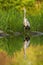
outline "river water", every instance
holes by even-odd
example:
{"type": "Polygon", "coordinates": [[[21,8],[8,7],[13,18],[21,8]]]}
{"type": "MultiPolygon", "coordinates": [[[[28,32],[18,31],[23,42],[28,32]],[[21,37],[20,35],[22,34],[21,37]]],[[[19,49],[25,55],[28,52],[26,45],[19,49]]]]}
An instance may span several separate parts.
{"type": "MultiPolygon", "coordinates": [[[[25,36],[23,35],[19,35],[21,36],[11,36],[0,38],[0,49],[2,49],[8,52],[8,54],[12,55],[14,52],[22,50],[20,49],[23,48],[24,42],[24,40],[25,36]]],[[[39,45],[37,44],[43,45],[43,36],[30,36],[30,42],[29,47],[32,43],[32,45],[39,45]]]]}

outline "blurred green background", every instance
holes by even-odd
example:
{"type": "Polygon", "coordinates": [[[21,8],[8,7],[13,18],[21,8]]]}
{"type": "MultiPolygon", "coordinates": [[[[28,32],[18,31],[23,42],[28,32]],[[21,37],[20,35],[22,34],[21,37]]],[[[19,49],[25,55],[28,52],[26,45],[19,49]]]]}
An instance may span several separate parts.
{"type": "Polygon", "coordinates": [[[0,29],[5,30],[3,31],[9,32],[9,30],[17,31],[22,32],[23,32],[23,21],[24,13],[23,8],[25,5],[27,13],[26,14],[27,19],[30,21],[31,26],[31,30],[38,31],[42,31],[43,33],[43,1],[39,0],[0,0],[0,29]]]}
{"type": "MultiPolygon", "coordinates": [[[[26,9],[26,16],[30,23],[31,27],[31,31],[38,31],[43,32],[43,0],[0,0],[0,30],[2,30],[6,32],[6,33],[10,33],[10,29],[11,30],[15,32],[23,32],[24,31],[23,28],[23,22],[24,14],[23,7],[27,8],[26,9]]],[[[5,52],[5,55],[7,53],[8,58],[10,55],[10,61],[6,61],[7,63],[8,64],[4,63],[3,65],[43,65],[43,36],[34,37],[30,37],[30,46],[27,50],[27,54],[26,52],[27,56],[27,57],[25,60],[23,56],[24,56],[23,53],[23,47],[24,39],[24,35],[23,35],[16,37],[17,36],[12,36],[1,38],[0,39],[0,53],[1,55],[2,54],[1,56],[0,54],[0,62],[2,58],[3,59],[6,59],[4,58],[3,57],[3,52],[5,52]]],[[[2,64],[4,60],[0,63],[2,65],[2,64]]],[[[4,56],[5,58],[6,56],[7,55],[4,56]]]]}

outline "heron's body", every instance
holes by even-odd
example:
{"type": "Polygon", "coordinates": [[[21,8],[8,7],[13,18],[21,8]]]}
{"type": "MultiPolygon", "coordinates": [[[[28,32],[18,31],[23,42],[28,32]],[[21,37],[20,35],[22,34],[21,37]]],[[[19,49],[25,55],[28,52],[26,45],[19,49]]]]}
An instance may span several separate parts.
{"type": "Polygon", "coordinates": [[[24,22],[23,23],[25,27],[28,26],[30,27],[30,24],[28,20],[26,19],[28,18],[24,18],[24,22]]]}

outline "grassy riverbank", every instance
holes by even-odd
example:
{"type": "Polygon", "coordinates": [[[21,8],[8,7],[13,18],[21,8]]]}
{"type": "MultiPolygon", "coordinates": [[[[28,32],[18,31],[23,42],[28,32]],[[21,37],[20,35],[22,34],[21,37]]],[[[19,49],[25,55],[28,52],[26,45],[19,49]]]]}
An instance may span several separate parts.
{"type": "MultiPolygon", "coordinates": [[[[18,11],[17,9],[13,8],[7,11],[0,10],[0,29],[5,30],[3,31],[9,32],[10,30],[23,32],[23,11],[22,10],[18,11]]],[[[43,14],[41,10],[38,14],[34,14],[33,16],[33,13],[31,14],[30,15],[28,10],[27,17],[28,21],[30,21],[31,29],[31,30],[36,31],[42,31],[43,32],[42,28],[43,30],[43,14]]]]}

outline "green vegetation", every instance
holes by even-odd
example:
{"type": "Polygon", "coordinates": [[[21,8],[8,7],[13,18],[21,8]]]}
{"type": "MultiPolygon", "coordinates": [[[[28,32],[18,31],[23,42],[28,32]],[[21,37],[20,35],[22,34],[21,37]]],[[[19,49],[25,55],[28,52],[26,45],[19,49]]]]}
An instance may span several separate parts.
{"type": "MultiPolygon", "coordinates": [[[[0,0],[0,29],[8,33],[10,33],[10,29],[11,30],[15,32],[24,32],[23,25],[23,20],[24,14],[23,7],[26,7],[26,12],[27,10],[26,15],[26,16],[30,23],[31,27],[31,31],[38,31],[43,32],[43,1],[41,0],[0,0]]],[[[0,37],[0,51],[3,50],[2,52],[5,51],[9,54],[7,55],[10,55],[11,59],[10,60],[11,63],[7,65],[43,65],[43,36],[37,37],[29,37],[31,38],[30,41],[30,46],[27,50],[27,56],[26,61],[23,56],[24,56],[23,53],[23,45],[24,41],[23,38],[24,40],[24,35],[20,35],[22,36],[14,37],[16,36],[11,36],[3,38],[1,39],[0,37]]],[[[4,65],[6,65],[5,63],[4,65]]]]}
{"type": "Polygon", "coordinates": [[[15,1],[15,0],[10,0],[8,1],[8,0],[5,0],[4,1],[2,0],[0,1],[0,4],[1,6],[0,6],[0,29],[1,29],[7,32],[9,32],[10,30],[13,30],[13,31],[20,31],[20,32],[23,32],[23,18],[24,16],[23,16],[24,14],[23,14],[24,12],[23,12],[23,8],[25,6],[27,11],[27,15],[26,16],[27,16],[27,18],[30,21],[30,24],[31,24],[31,30],[35,30],[35,31],[42,31],[43,32],[42,28],[43,29],[43,2],[41,2],[39,1],[39,3],[34,0],[32,1],[25,0],[25,1],[22,0],[22,2],[20,2],[20,0],[15,1]],[[19,4],[17,5],[17,3],[19,4]],[[23,6],[21,4],[23,4],[23,6]],[[20,3],[22,3],[20,4],[20,3]],[[24,3],[26,3],[24,4],[24,3]],[[10,7],[12,7],[10,8],[10,7]],[[13,5],[12,5],[13,4],[13,5]]]}
{"type": "Polygon", "coordinates": [[[20,51],[23,46],[23,38],[22,37],[24,36],[20,36],[18,37],[14,37],[10,38],[12,37],[5,38],[7,37],[0,39],[0,49],[2,49],[6,51],[7,51],[8,54],[12,56],[14,52],[18,51],[19,50],[20,51]]]}

